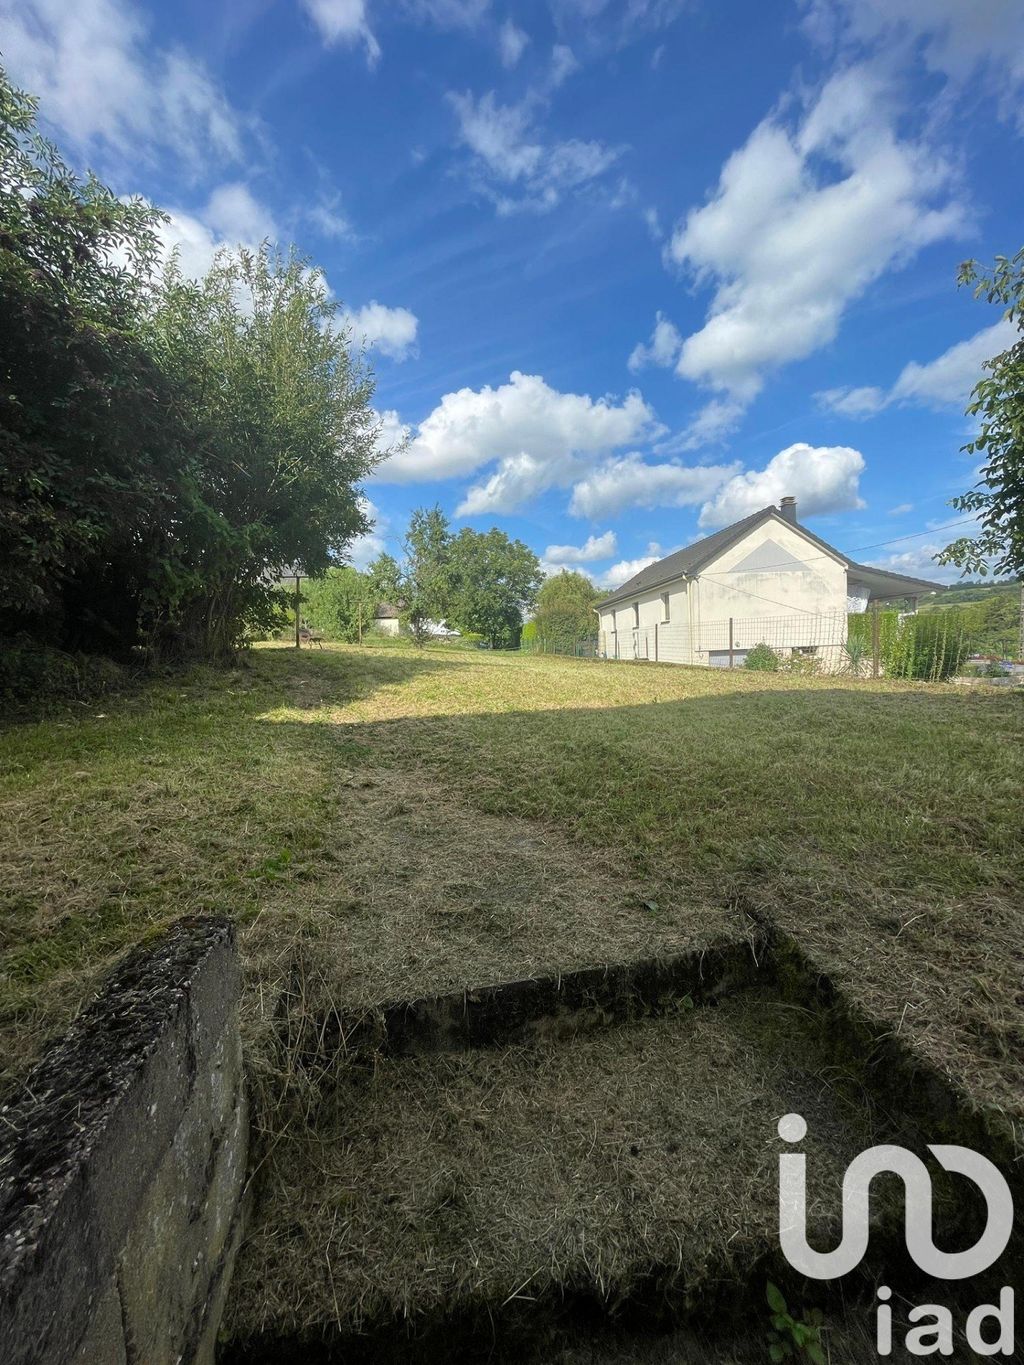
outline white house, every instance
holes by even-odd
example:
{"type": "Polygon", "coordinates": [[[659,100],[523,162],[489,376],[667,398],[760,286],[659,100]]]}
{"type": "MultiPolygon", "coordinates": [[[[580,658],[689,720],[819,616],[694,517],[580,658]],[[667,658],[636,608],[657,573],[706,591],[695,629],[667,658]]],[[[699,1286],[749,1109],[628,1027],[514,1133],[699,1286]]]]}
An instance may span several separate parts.
{"type": "Polygon", "coordinates": [[[374,629],[381,634],[396,636],[400,633],[400,612],[398,607],[389,603],[381,603],[375,608],[374,617],[374,629]]]}
{"type": "Polygon", "coordinates": [[[595,607],[599,617],[599,651],[609,657],[719,666],[741,665],[749,649],[762,640],[783,654],[817,656],[826,668],[836,663],[847,638],[847,613],[865,611],[871,602],[907,602],[913,611],[919,596],[941,590],[942,585],[865,566],[855,562],[797,522],[795,498],[784,497],[780,508],[771,505],[641,570],[595,607]]]}
{"type": "MultiPolygon", "coordinates": [[[[381,603],[376,607],[374,615],[374,628],[378,633],[391,636],[398,636],[401,632],[401,612],[398,606],[388,603],[381,603]]],[[[447,639],[458,638],[462,632],[449,626],[444,622],[427,621],[426,626],[426,633],[435,639],[447,639]]]]}

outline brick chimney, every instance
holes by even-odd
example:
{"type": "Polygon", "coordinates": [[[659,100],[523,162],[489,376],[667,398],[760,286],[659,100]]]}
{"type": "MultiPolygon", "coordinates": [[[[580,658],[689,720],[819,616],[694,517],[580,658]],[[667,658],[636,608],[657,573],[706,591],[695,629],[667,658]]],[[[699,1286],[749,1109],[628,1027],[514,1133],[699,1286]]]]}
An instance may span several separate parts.
{"type": "Polygon", "coordinates": [[[780,513],[783,518],[791,524],[797,525],[796,506],[796,498],[793,496],[785,496],[781,498],[780,513]]]}

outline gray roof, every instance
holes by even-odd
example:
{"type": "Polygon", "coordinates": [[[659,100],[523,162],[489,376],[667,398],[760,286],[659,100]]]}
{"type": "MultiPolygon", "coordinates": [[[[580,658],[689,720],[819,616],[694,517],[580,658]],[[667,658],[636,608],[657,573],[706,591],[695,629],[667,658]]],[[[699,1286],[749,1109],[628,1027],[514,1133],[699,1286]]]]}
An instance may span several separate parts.
{"type": "Polygon", "coordinates": [[[704,565],[714,560],[732,544],[765,521],[774,519],[788,526],[794,526],[807,538],[846,565],[849,571],[861,575],[875,597],[911,595],[911,589],[932,591],[941,589],[944,585],[857,564],[801,524],[789,522],[774,505],[770,505],[646,567],[595,606],[599,609],[679,578],[695,576],[704,565]]]}

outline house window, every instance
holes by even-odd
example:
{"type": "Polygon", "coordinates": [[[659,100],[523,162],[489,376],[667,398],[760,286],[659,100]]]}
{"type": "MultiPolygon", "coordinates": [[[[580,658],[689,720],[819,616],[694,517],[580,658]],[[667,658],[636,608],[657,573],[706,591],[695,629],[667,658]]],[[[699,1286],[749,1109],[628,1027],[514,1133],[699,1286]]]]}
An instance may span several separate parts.
{"type": "Polygon", "coordinates": [[[617,632],[617,610],[613,609],[611,613],[611,629],[613,634],[617,632]]]}
{"type": "Polygon", "coordinates": [[[635,629],[639,628],[639,602],[634,602],[632,606],[633,618],[633,628],[635,629]]]}
{"type": "Polygon", "coordinates": [[[661,593],[662,615],[662,623],[670,623],[670,603],[669,592],[661,593]]]}

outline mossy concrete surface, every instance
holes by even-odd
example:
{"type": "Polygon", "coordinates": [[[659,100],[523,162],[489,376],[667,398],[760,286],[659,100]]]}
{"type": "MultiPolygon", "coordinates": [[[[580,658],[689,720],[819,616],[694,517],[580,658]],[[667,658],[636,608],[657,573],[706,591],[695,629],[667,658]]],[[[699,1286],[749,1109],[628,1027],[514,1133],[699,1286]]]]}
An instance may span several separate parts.
{"type": "Polygon", "coordinates": [[[224,920],[184,919],[163,938],[130,954],[64,1037],[53,1045],[0,1116],[0,1355],[5,1365],[172,1365],[213,1362],[218,1314],[240,1234],[249,1131],[237,1013],[240,979],[232,927],[224,920]]]}

